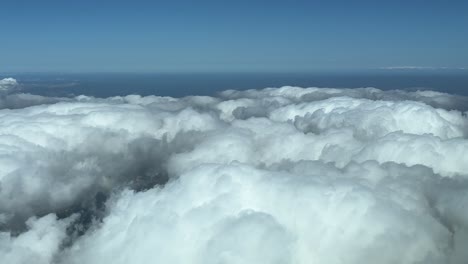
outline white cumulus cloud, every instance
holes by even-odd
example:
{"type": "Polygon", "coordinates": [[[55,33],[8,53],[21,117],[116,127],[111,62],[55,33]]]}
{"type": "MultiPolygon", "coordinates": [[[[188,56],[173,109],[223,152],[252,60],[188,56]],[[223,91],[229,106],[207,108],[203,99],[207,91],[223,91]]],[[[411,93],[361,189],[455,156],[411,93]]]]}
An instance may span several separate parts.
{"type": "Polygon", "coordinates": [[[2,97],[0,115],[0,257],[11,263],[189,263],[465,263],[468,257],[465,249],[468,244],[468,213],[464,209],[468,201],[468,123],[465,97],[429,91],[383,91],[373,88],[348,89],[283,87],[243,91],[225,91],[215,97],[193,96],[178,98],[133,95],[103,99],[84,96],[72,98],[53,98],[11,93],[2,97]]]}
{"type": "Polygon", "coordinates": [[[16,87],[18,84],[16,80],[17,79],[11,78],[5,78],[0,80],[0,91],[4,92],[16,87]]]}

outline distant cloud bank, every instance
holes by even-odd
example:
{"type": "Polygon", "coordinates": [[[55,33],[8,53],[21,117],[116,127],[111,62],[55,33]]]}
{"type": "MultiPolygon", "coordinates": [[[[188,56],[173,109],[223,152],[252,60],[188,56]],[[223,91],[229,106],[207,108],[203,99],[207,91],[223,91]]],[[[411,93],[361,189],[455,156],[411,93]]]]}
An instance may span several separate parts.
{"type": "Polygon", "coordinates": [[[388,67],[381,67],[377,69],[388,70],[468,70],[468,68],[462,67],[442,67],[414,66],[392,66],[388,67]]]}
{"type": "MultiPolygon", "coordinates": [[[[17,93],[0,94],[0,251],[2,263],[72,264],[77,263],[198,263],[202,264],[219,263],[381,263],[466,263],[468,238],[468,139],[467,98],[433,91],[384,91],[373,88],[345,89],[288,87],[225,92],[216,97],[194,96],[179,98],[132,95],[102,99],[85,96],[70,98],[47,97],[17,93]]],[[[9,90],[18,85],[15,79],[0,80],[0,90],[9,90]]]]}

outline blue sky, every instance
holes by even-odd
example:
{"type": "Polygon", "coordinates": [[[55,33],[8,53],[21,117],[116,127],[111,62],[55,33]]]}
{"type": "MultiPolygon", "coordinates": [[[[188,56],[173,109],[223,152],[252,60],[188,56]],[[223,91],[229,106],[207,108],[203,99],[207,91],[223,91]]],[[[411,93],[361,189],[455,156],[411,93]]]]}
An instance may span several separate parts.
{"type": "Polygon", "coordinates": [[[39,72],[46,71],[63,72],[128,71],[132,72],[265,71],[296,71],[351,70],[404,66],[461,68],[468,67],[468,1],[421,1],[417,0],[397,1],[271,1],[114,1],[46,1],[1,0],[0,5],[0,72],[39,72]]]}

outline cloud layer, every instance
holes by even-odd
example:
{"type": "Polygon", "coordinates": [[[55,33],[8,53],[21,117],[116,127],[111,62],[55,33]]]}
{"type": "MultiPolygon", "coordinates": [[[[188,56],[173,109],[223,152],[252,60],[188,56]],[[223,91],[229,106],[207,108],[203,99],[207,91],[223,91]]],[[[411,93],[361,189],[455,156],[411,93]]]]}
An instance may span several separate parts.
{"type": "Polygon", "coordinates": [[[215,97],[193,96],[178,98],[133,95],[101,99],[84,96],[72,98],[53,98],[11,93],[3,96],[0,118],[0,257],[10,263],[240,263],[467,263],[468,215],[465,207],[468,202],[468,123],[465,97],[433,92],[382,91],[374,88],[345,89],[283,87],[243,91],[225,91],[215,97]]]}

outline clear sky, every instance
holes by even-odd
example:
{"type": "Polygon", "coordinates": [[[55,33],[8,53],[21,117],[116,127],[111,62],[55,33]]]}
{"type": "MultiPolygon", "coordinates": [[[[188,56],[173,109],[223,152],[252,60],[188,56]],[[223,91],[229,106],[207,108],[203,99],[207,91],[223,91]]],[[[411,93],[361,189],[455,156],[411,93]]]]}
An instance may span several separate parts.
{"type": "Polygon", "coordinates": [[[195,1],[110,1],[88,0],[72,1],[0,0],[0,72],[44,71],[67,72],[124,71],[136,72],[259,71],[305,71],[355,69],[408,66],[461,68],[468,67],[468,1],[421,1],[417,0],[393,1],[253,1],[195,1]]]}

